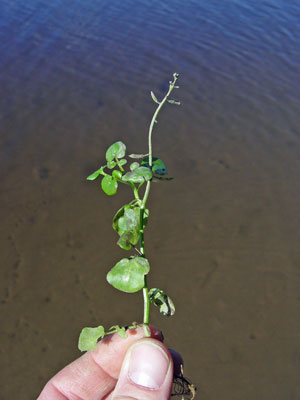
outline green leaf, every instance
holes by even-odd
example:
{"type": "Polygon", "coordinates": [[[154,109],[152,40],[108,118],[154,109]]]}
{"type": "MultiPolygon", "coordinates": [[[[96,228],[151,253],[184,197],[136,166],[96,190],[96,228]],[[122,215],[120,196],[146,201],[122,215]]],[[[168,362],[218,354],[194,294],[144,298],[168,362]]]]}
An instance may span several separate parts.
{"type": "Polygon", "coordinates": [[[101,182],[101,186],[104,192],[108,195],[112,195],[116,194],[118,186],[117,180],[111,176],[109,175],[105,175],[107,176],[104,176],[101,182]]]}
{"type": "Polygon", "coordinates": [[[160,104],[160,103],[157,99],[154,93],[153,92],[152,90],[151,92],[151,96],[154,102],[158,104],[160,104]]]}
{"type": "Polygon", "coordinates": [[[110,169],[112,169],[118,164],[114,161],[110,161],[107,163],[107,167],[110,169]]]}
{"type": "Polygon", "coordinates": [[[121,159],[119,162],[120,165],[122,166],[126,164],[127,162],[127,160],[125,159],[121,159]]]}
{"type": "Polygon", "coordinates": [[[122,180],[126,182],[127,181],[133,183],[142,183],[151,179],[152,177],[152,173],[150,169],[146,167],[143,166],[136,168],[134,171],[126,173],[123,177],[122,180]]]}
{"type": "MultiPolygon", "coordinates": [[[[114,216],[112,225],[114,230],[119,234],[120,238],[117,243],[119,246],[125,250],[129,250],[138,243],[139,239],[140,217],[140,207],[135,203],[124,205],[114,216]]],[[[147,224],[149,215],[149,209],[144,209],[143,227],[145,228],[147,224]]]]}
{"type": "Polygon", "coordinates": [[[104,328],[103,326],[99,326],[94,328],[88,327],[83,328],[80,334],[79,339],[78,346],[79,350],[84,351],[89,351],[95,349],[98,340],[103,338],[105,333],[104,328]]]}
{"type": "Polygon", "coordinates": [[[127,223],[127,228],[128,226],[131,228],[133,227],[132,224],[134,221],[137,225],[137,216],[139,216],[139,212],[140,208],[136,203],[137,202],[131,202],[133,203],[126,204],[119,209],[115,215],[113,219],[113,225],[112,223],[113,228],[117,233],[122,234],[124,231],[121,229],[123,226],[126,230],[126,226],[124,226],[125,221],[123,219],[125,214],[127,216],[124,218],[129,218],[129,220],[127,223]],[[120,226],[119,223],[120,219],[121,221],[121,227],[120,226]],[[132,211],[134,211],[135,215],[132,214],[132,211]],[[130,220],[131,218],[131,222],[130,224],[130,220]]]}
{"type": "Polygon", "coordinates": [[[134,231],[131,232],[127,232],[122,234],[117,242],[118,245],[125,250],[129,250],[128,245],[129,247],[129,242],[132,248],[133,247],[139,242],[139,236],[138,232],[134,231]]]}
{"type": "Polygon", "coordinates": [[[122,234],[117,242],[117,243],[122,249],[126,250],[130,250],[133,244],[134,245],[138,242],[134,243],[131,242],[134,242],[133,235],[133,233],[131,232],[127,232],[122,234]]]}
{"type": "Polygon", "coordinates": [[[166,100],[171,104],[180,105],[181,104],[180,101],[178,101],[171,99],[166,100]]]}
{"type": "Polygon", "coordinates": [[[141,165],[137,162],[132,162],[134,163],[130,164],[130,170],[133,171],[139,167],[141,165]]]}
{"type": "Polygon", "coordinates": [[[114,330],[116,330],[120,337],[125,338],[127,338],[127,336],[125,327],[122,327],[118,325],[116,325],[112,326],[109,330],[109,331],[114,330]]]}
{"type": "Polygon", "coordinates": [[[101,168],[95,171],[85,179],[90,180],[91,180],[91,181],[96,179],[101,175],[103,175],[103,169],[104,169],[102,166],[101,168]]]}
{"type": "Polygon", "coordinates": [[[130,154],[129,157],[135,159],[141,159],[147,156],[149,154],[130,154]]]}
{"type": "MultiPolygon", "coordinates": [[[[168,173],[167,170],[165,163],[160,159],[156,157],[152,157],[152,172],[158,175],[165,175],[168,173]]],[[[149,157],[147,156],[142,160],[141,165],[150,168],[149,163],[149,157]]]]}
{"type": "Polygon", "coordinates": [[[112,176],[116,179],[117,179],[121,180],[123,175],[121,171],[117,170],[115,170],[112,172],[112,176]]]}
{"type": "Polygon", "coordinates": [[[138,226],[139,222],[139,207],[135,207],[133,208],[128,208],[124,210],[124,215],[119,220],[118,224],[119,228],[122,232],[126,232],[134,230],[138,226]]]}
{"type": "Polygon", "coordinates": [[[118,225],[118,220],[123,216],[126,209],[131,207],[131,205],[130,204],[126,204],[120,208],[114,216],[112,225],[114,230],[118,233],[119,228],[118,225]]]}
{"type": "Polygon", "coordinates": [[[122,158],[125,156],[126,148],[125,144],[123,142],[119,141],[110,146],[107,150],[106,153],[106,160],[109,162],[113,161],[116,158],[122,158]]]}
{"type": "Polygon", "coordinates": [[[117,331],[120,337],[123,338],[127,338],[127,336],[125,328],[122,327],[122,328],[117,331]]]}
{"type": "Polygon", "coordinates": [[[173,302],[170,297],[165,294],[162,290],[156,288],[152,288],[149,292],[149,298],[150,302],[159,307],[162,314],[166,316],[170,316],[174,315],[175,311],[175,307],[173,302]]]}
{"type": "Polygon", "coordinates": [[[107,276],[107,280],[112,286],[121,291],[129,293],[134,293],[142,289],[144,285],[144,276],[149,273],[150,267],[149,263],[146,258],[140,257],[129,258],[125,258],[121,260],[108,272],[107,276]]]}

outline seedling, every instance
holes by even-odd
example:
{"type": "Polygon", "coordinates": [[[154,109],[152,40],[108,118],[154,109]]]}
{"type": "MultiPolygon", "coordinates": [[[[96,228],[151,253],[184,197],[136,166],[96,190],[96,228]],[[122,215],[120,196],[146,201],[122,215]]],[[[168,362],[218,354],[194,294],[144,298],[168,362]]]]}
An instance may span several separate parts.
{"type": "MultiPolygon", "coordinates": [[[[89,180],[101,179],[101,188],[109,197],[116,194],[120,184],[129,186],[133,192],[133,199],[119,209],[113,218],[113,228],[119,236],[117,244],[126,251],[135,251],[134,255],[122,259],[107,273],[107,280],[114,288],[127,293],[143,292],[144,308],[143,325],[146,335],[150,337],[149,321],[150,303],[158,307],[163,315],[170,316],[174,314],[175,310],[174,303],[162,289],[154,288],[148,289],[147,276],[150,270],[150,266],[145,254],[144,237],[144,231],[148,221],[149,213],[147,203],[152,182],[173,179],[167,176],[167,169],[165,163],[159,158],[153,156],[152,149],[152,135],[154,126],[157,121],[158,114],[166,103],[181,105],[178,101],[169,98],[173,90],[177,88],[176,83],[179,74],[174,73],[167,92],[160,102],[151,90],[151,96],[157,106],[150,124],[148,136],[148,154],[131,154],[127,157],[132,159],[127,172],[124,167],[129,161],[125,158],[126,152],[126,145],[120,141],[111,145],[106,152],[106,163],[86,178],[89,180]]],[[[97,327],[86,327],[81,332],[78,346],[81,351],[93,350],[96,346],[97,342],[105,336],[116,332],[122,337],[126,337],[126,329],[136,329],[137,323],[126,327],[115,325],[107,330],[101,325],[97,327]]]]}

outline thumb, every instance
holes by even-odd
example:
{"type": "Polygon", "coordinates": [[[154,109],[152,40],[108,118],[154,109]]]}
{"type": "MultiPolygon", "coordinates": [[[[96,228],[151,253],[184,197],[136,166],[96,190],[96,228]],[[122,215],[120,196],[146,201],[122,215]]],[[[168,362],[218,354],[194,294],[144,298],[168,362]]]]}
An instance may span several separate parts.
{"type": "Polygon", "coordinates": [[[173,363],[172,358],[166,347],[159,341],[149,338],[143,338],[132,345],[128,350],[124,359],[117,384],[113,393],[112,400],[131,399],[154,400],[169,400],[173,379],[173,363]]]}

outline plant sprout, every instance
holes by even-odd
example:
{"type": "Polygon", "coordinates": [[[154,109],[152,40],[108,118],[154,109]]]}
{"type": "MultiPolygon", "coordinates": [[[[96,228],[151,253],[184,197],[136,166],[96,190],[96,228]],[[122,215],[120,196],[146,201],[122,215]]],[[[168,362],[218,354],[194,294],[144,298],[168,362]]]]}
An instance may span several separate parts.
{"type": "MultiPolygon", "coordinates": [[[[174,314],[175,308],[171,299],[161,289],[153,288],[149,290],[147,280],[147,276],[150,270],[150,266],[145,254],[144,235],[144,230],[147,225],[149,214],[147,203],[152,182],[173,179],[167,176],[167,169],[165,163],[160,159],[152,155],[152,135],[154,126],[157,121],[158,114],[166,103],[181,105],[177,100],[169,99],[171,92],[178,87],[176,83],[179,74],[174,73],[167,92],[160,102],[151,90],[151,96],[157,107],[154,113],[149,127],[148,138],[148,154],[130,154],[129,158],[133,159],[126,173],[124,167],[127,163],[125,144],[119,141],[111,145],[106,152],[106,163],[86,178],[93,181],[101,177],[101,189],[109,196],[116,195],[120,183],[129,186],[133,192],[133,200],[121,207],[114,216],[112,225],[119,237],[117,244],[126,251],[135,250],[135,254],[120,260],[107,274],[107,281],[115,288],[126,293],[134,293],[142,290],[144,303],[143,325],[146,336],[150,336],[149,322],[150,302],[158,307],[163,315],[169,316],[174,314]]],[[[136,329],[137,323],[127,327],[115,325],[106,331],[103,326],[84,328],[80,334],[78,347],[82,351],[94,350],[98,341],[108,334],[117,333],[122,337],[126,338],[126,329],[136,329]]]]}

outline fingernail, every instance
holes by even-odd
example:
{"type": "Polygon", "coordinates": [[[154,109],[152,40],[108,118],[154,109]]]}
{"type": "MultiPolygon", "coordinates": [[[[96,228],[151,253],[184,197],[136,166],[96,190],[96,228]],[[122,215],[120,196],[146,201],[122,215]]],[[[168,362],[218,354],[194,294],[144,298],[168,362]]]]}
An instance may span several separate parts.
{"type": "Polygon", "coordinates": [[[132,348],[129,363],[128,375],[130,380],[134,383],[141,386],[152,389],[159,389],[164,382],[169,366],[169,358],[162,348],[149,340],[137,344],[132,348]]]}

